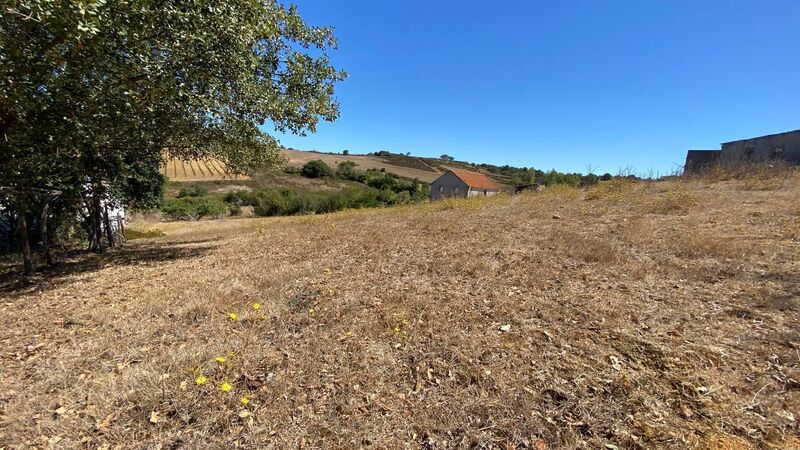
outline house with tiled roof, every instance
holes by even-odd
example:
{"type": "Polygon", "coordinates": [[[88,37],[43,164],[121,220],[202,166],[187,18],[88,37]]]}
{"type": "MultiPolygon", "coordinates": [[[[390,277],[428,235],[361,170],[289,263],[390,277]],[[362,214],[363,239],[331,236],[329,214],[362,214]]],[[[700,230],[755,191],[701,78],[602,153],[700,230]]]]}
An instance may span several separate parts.
{"type": "Polygon", "coordinates": [[[431,192],[430,196],[431,200],[454,197],[464,197],[487,196],[499,194],[501,191],[499,186],[489,177],[481,173],[463,170],[450,170],[431,183],[431,192]]]}

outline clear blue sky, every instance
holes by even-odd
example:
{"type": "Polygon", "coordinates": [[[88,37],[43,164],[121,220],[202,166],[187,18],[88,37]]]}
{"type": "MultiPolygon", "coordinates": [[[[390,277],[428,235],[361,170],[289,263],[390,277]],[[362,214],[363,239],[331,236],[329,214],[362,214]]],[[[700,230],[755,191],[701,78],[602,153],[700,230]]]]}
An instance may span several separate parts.
{"type": "Polygon", "coordinates": [[[800,1],[710,0],[659,0],[469,1],[295,0],[301,13],[311,24],[334,26],[341,45],[332,61],[351,76],[337,88],[337,96],[341,104],[341,119],[320,125],[317,134],[306,137],[280,136],[282,144],[293,148],[364,153],[383,149],[425,156],[451,155],[461,160],[584,172],[589,163],[599,172],[615,172],[628,165],[642,172],[652,169],[665,174],[684,161],[686,149],[718,148],[720,142],[800,128],[800,1]]]}

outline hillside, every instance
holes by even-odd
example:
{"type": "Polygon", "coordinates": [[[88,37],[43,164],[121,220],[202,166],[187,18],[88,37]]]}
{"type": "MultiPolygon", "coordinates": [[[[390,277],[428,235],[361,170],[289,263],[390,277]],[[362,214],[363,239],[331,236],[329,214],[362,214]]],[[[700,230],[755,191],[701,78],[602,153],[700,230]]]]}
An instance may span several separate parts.
{"type": "MultiPolygon", "coordinates": [[[[423,182],[430,183],[441,175],[447,167],[434,159],[394,154],[387,156],[357,155],[346,155],[314,152],[289,149],[282,149],[281,154],[286,160],[288,165],[299,167],[312,160],[321,160],[335,169],[339,163],[346,161],[353,161],[360,170],[375,169],[379,170],[383,169],[398,176],[411,179],[416,178],[423,182]]],[[[235,181],[249,178],[230,174],[222,163],[215,160],[183,161],[172,157],[163,165],[162,172],[170,181],[181,182],[235,181]]]]}
{"type": "Polygon", "coordinates": [[[616,180],[585,191],[558,187],[535,193],[323,215],[156,225],[167,235],[99,256],[79,257],[27,284],[2,277],[0,348],[3,358],[0,397],[0,443],[10,448],[289,448],[712,449],[800,449],[800,175],[789,178],[635,183],[616,180]]]}
{"type": "Polygon", "coordinates": [[[283,149],[282,154],[290,165],[301,166],[307,162],[318,159],[335,168],[340,163],[344,161],[354,161],[361,170],[374,169],[385,169],[386,171],[405,178],[417,178],[423,182],[430,183],[444,173],[441,169],[424,163],[422,159],[410,156],[393,155],[394,157],[386,157],[363,155],[348,155],[321,153],[288,149],[283,149]]]}

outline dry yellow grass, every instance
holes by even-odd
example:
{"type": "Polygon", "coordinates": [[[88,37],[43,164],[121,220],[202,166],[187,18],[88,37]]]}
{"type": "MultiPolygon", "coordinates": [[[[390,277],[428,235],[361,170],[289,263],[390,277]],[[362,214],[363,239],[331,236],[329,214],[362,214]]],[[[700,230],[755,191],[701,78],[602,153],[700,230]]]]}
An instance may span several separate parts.
{"type": "Polygon", "coordinates": [[[57,272],[20,286],[9,281],[1,288],[0,448],[288,448],[785,449],[798,448],[800,399],[800,243],[785,225],[796,219],[800,180],[796,175],[777,190],[751,190],[735,181],[635,183],[603,192],[553,188],[545,192],[317,216],[148,225],[167,235],[100,256],[78,258],[57,272]]]}

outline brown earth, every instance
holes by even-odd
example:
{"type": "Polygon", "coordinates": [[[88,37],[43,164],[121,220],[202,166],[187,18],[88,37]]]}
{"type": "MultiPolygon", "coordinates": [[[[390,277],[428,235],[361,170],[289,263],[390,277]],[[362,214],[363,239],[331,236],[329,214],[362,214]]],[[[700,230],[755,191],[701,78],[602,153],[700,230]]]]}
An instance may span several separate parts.
{"type": "Polygon", "coordinates": [[[59,268],[26,282],[5,275],[0,308],[0,448],[276,448],[791,449],[800,446],[800,176],[765,180],[638,183],[613,182],[586,191],[553,188],[544,192],[316,216],[157,225],[167,236],[133,243],[126,249],[66,260],[59,268]]]}

